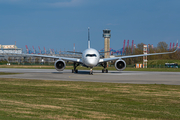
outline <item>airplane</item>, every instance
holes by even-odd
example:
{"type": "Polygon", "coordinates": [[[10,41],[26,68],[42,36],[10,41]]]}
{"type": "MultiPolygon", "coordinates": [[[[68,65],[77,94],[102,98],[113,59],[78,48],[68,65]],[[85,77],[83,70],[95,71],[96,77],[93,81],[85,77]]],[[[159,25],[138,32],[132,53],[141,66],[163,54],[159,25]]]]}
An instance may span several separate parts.
{"type": "MultiPolygon", "coordinates": [[[[73,52],[72,50],[72,53],[75,53],[82,54],[82,55],[81,59],[77,58],[70,58],[66,57],[52,56],[45,55],[31,54],[20,54],[14,53],[15,55],[16,56],[20,55],[18,56],[34,57],[51,58],[58,59],[54,64],[55,69],[58,71],[63,71],[65,69],[66,65],[65,61],[69,61],[73,62],[73,66],[72,73],[78,73],[78,69],[75,69],[80,65],[81,65],[85,67],[90,68],[90,75],[93,75],[93,71],[92,68],[98,66],[96,65],[100,65],[105,69],[102,69],[102,73],[108,73],[107,64],[107,62],[112,61],[116,61],[115,64],[115,66],[116,70],[121,71],[123,71],[126,67],[126,62],[122,59],[127,58],[140,57],[145,56],[156,55],[167,54],[174,53],[178,50],[178,46],[177,49],[175,51],[171,52],[155,53],[147,54],[131,55],[118,57],[108,58],[100,58],[100,52],[97,51],[97,50],[90,47],[90,43],[89,28],[88,29],[88,48],[82,52],[73,52]]],[[[12,53],[11,53],[8,55],[5,56],[10,56],[10,54],[14,54],[12,53]]],[[[106,50],[105,52],[107,52],[106,50]]],[[[178,41],[177,42],[178,44],[178,41]]]]}

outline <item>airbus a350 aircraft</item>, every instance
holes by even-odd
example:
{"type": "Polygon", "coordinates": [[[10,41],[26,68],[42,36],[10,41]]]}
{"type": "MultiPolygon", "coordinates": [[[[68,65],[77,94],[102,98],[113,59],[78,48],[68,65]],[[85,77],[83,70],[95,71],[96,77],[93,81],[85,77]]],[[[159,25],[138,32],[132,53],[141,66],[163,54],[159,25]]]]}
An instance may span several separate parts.
{"type": "MultiPolygon", "coordinates": [[[[168,54],[173,53],[177,51],[178,47],[177,48],[175,51],[171,52],[156,53],[148,54],[133,55],[117,57],[109,58],[100,58],[100,53],[96,50],[92,48],[90,48],[89,30],[89,28],[88,27],[88,48],[81,53],[82,52],[77,52],[78,54],[82,54],[82,58],[81,59],[75,58],[60,57],[56,56],[39,55],[33,54],[16,54],[16,56],[23,56],[36,57],[49,58],[53,58],[58,59],[54,64],[55,67],[57,71],[63,71],[65,69],[66,65],[65,61],[70,61],[74,63],[72,71],[72,73],[78,73],[78,70],[76,68],[81,64],[82,66],[90,68],[90,74],[92,75],[93,73],[92,68],[98,65],[100,65],[105,69],[102,69],[102,73],[106,72],[107,73],[108,73],[108,69],[106,69],[107,67],[107,62],[112,61],[116,61],[115,64],[115,66],[116,70],[121,71],[125,69],[126,67],[126,62],[122,59],[125,58],[139,57],[153,55],[168,54]]],[[[7,55],[10,56],[10,55],[11,54],[7,55]]]]}

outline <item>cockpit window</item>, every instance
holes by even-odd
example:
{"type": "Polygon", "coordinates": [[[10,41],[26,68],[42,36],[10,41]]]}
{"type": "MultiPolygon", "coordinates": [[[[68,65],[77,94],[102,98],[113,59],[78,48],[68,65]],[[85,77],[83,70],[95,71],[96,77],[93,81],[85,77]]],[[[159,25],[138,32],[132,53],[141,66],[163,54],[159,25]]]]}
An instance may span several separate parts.
{"type": "Polygon", "coordinates": [[[86,54],[86,57],[97,57],[96,54],[86,54]]]}

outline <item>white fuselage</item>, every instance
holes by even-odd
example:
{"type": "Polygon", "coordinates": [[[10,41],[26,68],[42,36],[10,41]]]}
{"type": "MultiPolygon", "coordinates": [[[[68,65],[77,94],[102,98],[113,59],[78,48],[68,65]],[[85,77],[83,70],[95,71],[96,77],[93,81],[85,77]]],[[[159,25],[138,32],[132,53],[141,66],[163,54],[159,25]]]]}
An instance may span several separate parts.
{"type": "Polygon", "coordinates": [[[82,63],[88,67],[92,68],[96,66],[97,66],[97,65],[99,62],[100,56],[98,51],[92,48],[88,48],[90,49],[86,49],[82,54],[82,63]]]}

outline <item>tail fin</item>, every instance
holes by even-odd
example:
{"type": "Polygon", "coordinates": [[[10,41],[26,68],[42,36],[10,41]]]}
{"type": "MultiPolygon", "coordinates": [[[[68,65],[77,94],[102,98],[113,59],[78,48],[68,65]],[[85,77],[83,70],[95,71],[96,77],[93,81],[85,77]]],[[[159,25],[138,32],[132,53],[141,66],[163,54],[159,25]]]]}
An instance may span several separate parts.
{"type": "Polygon", "coordinates": [[[88,50],[90,47],[90,29],[89,31],[90,28],[88,26],[88,50]]]}

